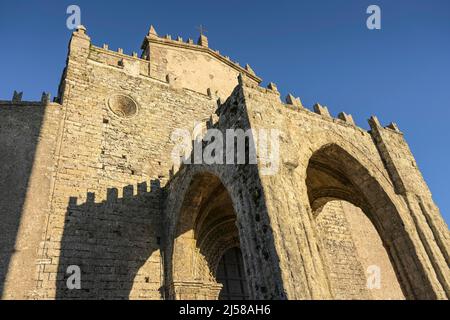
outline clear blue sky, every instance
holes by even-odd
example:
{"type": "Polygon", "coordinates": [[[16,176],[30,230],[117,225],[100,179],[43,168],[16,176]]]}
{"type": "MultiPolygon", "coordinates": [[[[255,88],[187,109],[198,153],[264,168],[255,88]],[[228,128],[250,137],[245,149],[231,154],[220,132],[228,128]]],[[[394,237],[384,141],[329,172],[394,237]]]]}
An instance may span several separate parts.
{"type": "Polygon", "coordinates": [[[450,116],[450,1],[379,0],[249,1],[238,0],[216,1],[61,1],[17,1],[0,2],[0,99],[10,99],[14,89],[24,91],[24,100],[39,100],[42,91],[50,91],[54,97],[64,65],[71,31],[66,28],[66,8],[70,3],[81,6],[82,22],[86,26],[94,44],[108,43],[111,49],[123,48],[125,52],[139,51],[141,41],[152,23],[159,34],[197,38],[196,26],[202,24],[207,27],[210,46],[244,65],[248,62],[265,82],[276,82],[283,96],[289,92],[301,97],[304,105],[309,106],[316,102],[327,105],[334,116],[341,111],[353,114],[358,125],[368,129],[366,118],[376,114],[384,125],[395,120],[404,133],[438,205],[447,222],[450,223],[450,196],[449,192],[450,170],[449,126],[450,116]],[[382,30],[372,32],[366,28],[366,8],[371,4],[380,5],[382,12],[382,30]]]}

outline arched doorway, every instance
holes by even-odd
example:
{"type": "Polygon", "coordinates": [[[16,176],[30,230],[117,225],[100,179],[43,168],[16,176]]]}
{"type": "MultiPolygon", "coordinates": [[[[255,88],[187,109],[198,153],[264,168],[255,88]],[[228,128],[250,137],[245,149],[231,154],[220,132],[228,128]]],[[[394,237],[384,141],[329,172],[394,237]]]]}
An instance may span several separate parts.
{"type": "Polygon", "coordinates": [[[170,297],[176,299],[210,299],[247,297],[248,288],[246,287],[237,292],[237,284],[246,286],[244,266],[240,246],[239,234],[236,224],[236,216],[230,195],[218,177],[209,173],[202,173],[194,176],[182,204],[176,228],[172,259],[172,274],[169,291],[170,297]]]}
{"type": "Polygon", "coordinates": [[[371,177],[363,166],[339,146],[332,144],[323,147],[313,154],[309,162],[306,181],[308,196],[316,227],[322,259],[325,267],[332,297],[336,299],[403,299],[410,294],[408,280],[401,259],[393,255],[400,250],[397,238],[406,239],[401,227],[402,223],[395,207],[378,183],[371,177]]]}

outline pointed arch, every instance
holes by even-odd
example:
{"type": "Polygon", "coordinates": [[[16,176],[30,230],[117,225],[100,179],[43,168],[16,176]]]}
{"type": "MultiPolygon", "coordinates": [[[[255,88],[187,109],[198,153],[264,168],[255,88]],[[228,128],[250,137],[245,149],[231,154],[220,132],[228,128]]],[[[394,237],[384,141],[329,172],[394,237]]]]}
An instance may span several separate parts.
{"type": "Polygon", "coordinates": [[[333,143],[326,143],[313,151],[309,159],[306,172],[306,183],[308,199],[312,210],[316,217],[330,201],[339,200],[348,202],[362,209],[373,225],[382,241],[406,297],[413,298],[420,296],[424,292],[433,292],[428,281],[424,276],[424,271],[417,252],[414,247],[411,235],[405,227],[404,213],[401,202],[396,196],[390,184],[386,181],[384,176],[377,174],[383,171],[373,165],[371,161],[362,156],[358,155],[359,151],[352,148],[344,148],[343,144],[333,143]]]}

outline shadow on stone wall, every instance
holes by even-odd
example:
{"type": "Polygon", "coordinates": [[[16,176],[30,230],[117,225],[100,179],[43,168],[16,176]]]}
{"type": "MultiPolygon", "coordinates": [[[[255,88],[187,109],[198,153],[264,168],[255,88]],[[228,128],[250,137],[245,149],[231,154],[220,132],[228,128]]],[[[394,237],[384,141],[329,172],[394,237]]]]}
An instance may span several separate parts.
{"type": "Polygon", "coordinates": [[[129,299],[132,289],[134,297],[142,297],[150,291],[155,291],[149,295],[153,297],[159,294],[161,283],[161,262],[157,259],[148,259],[159,249],[160,233],[161,196],[163,191],[160,186],[159,180],[152,180],[149,193],[147,182],[138,184],[137,195],[132,185],[123,188],[123,197],[118,199],[118,191],[115,187],[107,190],[107,200],[96,203],[94,193],[88,193],[86,202],[82,204],[77,204],[77,197],[71,197],[68,205],[61,245],[60,257],[57,275],[56,299],[129,299]],[[67,280],[71,274],[67,272],[67,268],[71,265],[79,266],[81,270],[81,289],[67,289],[67,280]],[[145,271],[141,270],[145,263],[145,271]]]}
{"type": "MultiPolygon", "coordinates": [[[[182,238],[192,230],[198,251],[206,260],[209,270],[213,276],[217,276],[216,268],[223,255],[229,248],[238,247],[242,250],[246,268],[243,273],[249,285],[250,298],[255,299],[273,300],[286,299],[283,289],[284,287],[273,236],[273,232],[266,206],[267,202],[256,165],[246,164],[235,166],[236,173],[229,176],[230,181],[223,181],[209,170],[202,170],[206,167],[192,165],[186,166],[168,187],[167,210],[168,214],[166,224],[171,226],[168,232],[165,254],[165,266],[166,296],[170,298],[193,299],[203,299],[203,294],[214,296],[214,293],[200,292],[196,286],[190,287],[182,282],[189,283],[193,281],[191,273],[197,274],[202,268],[201,259],[196,260],[197,264],[193,266],[189,274],[186,264],[182,261],[188,261],[193,254],[189,238],[182,238]],[[208,217],[204,219],[204,227],[198,229],[197,222],[202,219],[205,210],[208,217]],[[200,234],[209,233],[210,241],[206,241],[200,234]],[[239,216],[237,222],[235,216],[239,216]]],[[[195,279],[208,285],[208,279],[195,279]]]]}
{"type": "Polygon", "coordinates": [[[17,253],[16,248],[16,241],[20,224],[23,217],[23,212],[36,152],[45,111],[45,105],[8,105],[0,104],[0,188],[2,195],[0,202],[0,297],[4,297],[5,283],[10,267],[11,262],[13,255],[17,253]]]}
{"type": "MultiPolygon", "coordinates": [[[[214,269],[228,248],[233,247],[239,242],[245,266],[245,276],[249,286],[250,297],[254,299],[286,299],[279,261],[280,259],[276,250],[274,236],[267,206],[267,198],[261,181],[260,172],[257,165],[250,162],[250,151],[255,149],[254,141],[247,138],[245,140],[245,164],[233,165],[207,165],[183,164],[166,187],[167,191],[165,225],[167,232],[165,255],[165,280],[168,291],[167,296],[171,298],[194,299],[203,294],[194,286],[190,287],[182,284],[192,282],[195,268],[203,268],[198,263],[189,270],[183,262],[193,256],[190,238],[182,236],[192,231],[196,235],[202,231],[197,229],[196,220],[207,207],[211,210],[206,216],[211,216],[211,220],[220,217],[220,211],[225,210],[236,217],[236,225],[228,230],[224,224],[220,226],[217,237],[224,237],[223,241],[211,241],[213,250],[205,250],[197,241],[196,246],[200,253],[205,256],[211,273],[216,273],[214,269]],[[226,194],[227,205],[221,205],[219,194],[226,194]],[[237,230],[239,241],[233,239],[237,230]]],[[[238,85],[225,103],[218,108],[219,120],[214,123],[212,118],[206,125],[206,129],[218,129],[225,136],[226,129],[251,129],[250,121],[246,110],[242,88],[238,85]]],[[[204,148],[209,144],[205,141],[193,141],[193,149],[204,148]]],[[[222,156],[227,154],[227,139],[224,138],[222,156]]],[[[238,163],[237,158],[238,152],[234,152],[234,163],[238,163]]],[[[234,150],[237,150],[237,141],[233,138],[234,150]]],[[[187,157],[195,160],[195,152],[187,157]]],[[[211,226],[206,226],[206,230],[211,232],[211,226]]]]}

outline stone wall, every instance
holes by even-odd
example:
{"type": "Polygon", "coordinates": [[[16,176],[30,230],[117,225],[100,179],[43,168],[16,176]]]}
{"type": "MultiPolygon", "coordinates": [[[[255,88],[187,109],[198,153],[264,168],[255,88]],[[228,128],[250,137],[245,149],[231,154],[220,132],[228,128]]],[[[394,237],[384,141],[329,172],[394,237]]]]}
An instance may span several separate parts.
{"type": "Polygon", "coordinates": [[[369,299],[371,296],[366,286],[367,281],[365,271],[361,263],[354,243],[352,239],[352,234],[347,221],[340,201],[329,201],[317,215],[315,223],[317,223],[319,239],[323,247],[322,255],[326,263],[332,294],[335,299],[369,299]]]}
{"type": "Polygon", "coordinates": [[[57,103],[28,102],[19,100],[10,102],[0,101],[0,189],[3,195],[0,202],[0,296],[5,299],[17,299],[34,296],[36,283],[36,273],[43,267],[38,259],[41,237],[50,209],[48,201],[52,188],[52,180],[55,169],[55,153],[63,111],[62,107],[57,103]]]}
{"type": "Polygon", "coordinates": [[[174,143],[171,139],[171,134],[176,128],[192,130],[195,122],[207,118],[216,108],[216,101],[206,95],[173,86],[167,82],[154,79],[144,72],[147,61],[91,46],[89,37],[80,29],[71,40],[68,62],[63,80],[60,99],[65,110],[63,127],[53,196],[51,200],[52,207],[41,258],[52,260],[52,264],[45,266],[39,276],[39,298],[104,298],[125,299],[129,298],[158,299],[162,297],[161,224],[161,204],[164,186],[168,179],[172,164],[171,153],[174,143]],[[81,266],[82,280],[82,290],[67,290],[66,281],[68,276],[66,272],[69,265],[81,266]],[[111,102],[110,98],[120,94],[119,98],[111,102]]]}
{"type": "Polygon", "coordinates": [[[329,202],[314,214],[319,233],[319,241],[323,247],[322,256],[326,261],[332,294],[334,299],[404,299],[403,293],[389,257],[384,247],[383,242],[370,220],[361,209],[345,201],[334,200],[329,202]],[[369,279],[378,269],[380,273],[372,276],[379,277],[379,284],[377,279],[369,279]],[[373,266],[376,270],[372,271],[373,266]]]}

